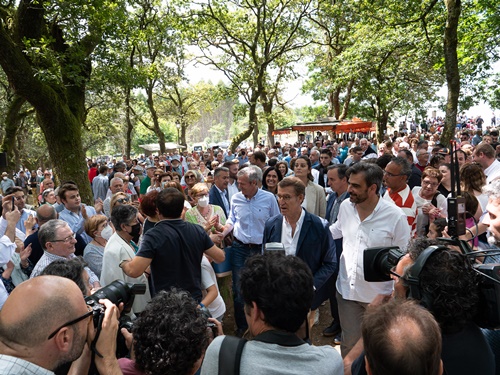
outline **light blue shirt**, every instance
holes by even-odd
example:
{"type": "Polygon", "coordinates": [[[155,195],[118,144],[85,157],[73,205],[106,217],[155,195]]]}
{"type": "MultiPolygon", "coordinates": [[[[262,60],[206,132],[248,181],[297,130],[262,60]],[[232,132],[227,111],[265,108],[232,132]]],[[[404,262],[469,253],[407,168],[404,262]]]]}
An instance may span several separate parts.
{"type": "Polygon", "coordinates": [[[24,208],[21,212],[21,214],[20,218],[16,224],[16,228],[23,232],[24,233],[26,233],[26,229],[24,223],[27,219],[28,219],[29,215],[33,215],[33,217],[36,217],[36,213],[35,211],[24,208]]]}
{"type": "MultiPolygon", "coordinates": [[[[65,208],[59,213],[59,219],[60,219],[68,223],[73,232],[81,235],[85,242],[87,244],[91,242],[92,238],[85,233],[84,228],[84,224],[85,220],[82,215],[81,210],[77,214],[72,212],[65,208]]],[[[87,212],[87,216],[90,217],[96,215],[96,212],[93,206],[85,206],[87,212]]]]}
{"type": "Polygon", "coordinates": [[[231,224],[234,228],[233,232],[235,237],[244,244],[261,244],[263,240],[263,236],[265,223],[268,219],[280,213],[278,205],[275,197],[272,193],[258,189],[257,193],[249,200],[240,191],[231,198],[231,208],[229,213],[229,217],[226,223],[231,224]]]}

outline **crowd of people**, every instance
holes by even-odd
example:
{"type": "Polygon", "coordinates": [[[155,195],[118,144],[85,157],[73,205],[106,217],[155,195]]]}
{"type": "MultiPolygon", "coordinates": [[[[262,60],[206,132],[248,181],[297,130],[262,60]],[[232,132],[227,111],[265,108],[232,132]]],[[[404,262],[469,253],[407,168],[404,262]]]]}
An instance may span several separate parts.
{"type": "MultiPolygon", "coordinates": [[[[311,142],[242,148],[235,153],[219,149],[144,156],[134,159],[88,161],[88,175],[94,197],[94,205],[82,204],[78,186],[72,181],[55,181],[51,171],[20,171],[12,181],[6,171],[2,176],[2,215],[0,221],[0,345],[0,374],[39,373],[85,373],[92,362],[101,374],[191,374],[245,373],[328,374],[497,374],[495,358],[500,357],[495,330],[481,330],[475,322],[479,298],[479,279],[468,258],[438,238],[448,237],[448,200],[458,185],[465,200],[467,232],[461,237],[473,250],[495,249],[500,238],[500,145],[496,128],[483,132],[477,125],[475,130],[457,126],[454,147],[440,145],[437,134],[410,132],[388,136],[380,144],[368,137],[333,139],[318,132],[311,142]],[[106,308],[99,334],[94,333],[95,310],[83,299],[115,281],[144,285],[144,293],[136,295],[129,310],[103,299],[106,308]],[[365,281],[365,249],[398,247],[402,253],[386,281],[365,281]],[[319,319],[319,306],[329,300],[331,323],[322,333],[341,349],[311,345],[311,328],[319,319]],[[120,329],[131,352],[117,361],[115,341],[119,315],[128,316],[134,324],[132,330],[120,329]],[[234,336],[224,336],[222,327],[228,303],[234,307],[234,336]],[[217,281],[231,274],[232,298],[222,298],[217,281]],[[451,157],[459,164],[459,178],[452,173],[451,157]]],[[[482,259],[485,264],[499,261],[493,256],[482,259]]]]}

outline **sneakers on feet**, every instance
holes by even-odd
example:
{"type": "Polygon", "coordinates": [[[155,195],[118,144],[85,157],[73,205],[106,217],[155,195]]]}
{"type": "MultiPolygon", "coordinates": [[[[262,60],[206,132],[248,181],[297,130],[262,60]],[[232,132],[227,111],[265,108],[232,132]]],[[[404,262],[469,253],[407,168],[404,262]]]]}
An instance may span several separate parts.
{"type": "Polygon", "coordinates": [[[334,339],[334,341],[333,339],[335,345],[340,345],[341,343],[341,334],[337,334],[334,339]]]}
{"type": "Polygon", "coordinates": [[[333,322],[330,326],[324,329],[322,334],[326,337],[332,337],[337,335],[341,332],[341,328],[339,324],[335,322],[333,322]]]}

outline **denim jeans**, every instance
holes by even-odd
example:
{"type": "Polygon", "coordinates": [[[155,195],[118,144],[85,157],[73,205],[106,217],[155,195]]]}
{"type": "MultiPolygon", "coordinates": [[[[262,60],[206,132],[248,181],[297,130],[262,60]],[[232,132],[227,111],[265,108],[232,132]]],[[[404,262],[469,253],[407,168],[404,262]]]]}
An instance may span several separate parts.
{"type": "Polygon", "coordinates": [[[234,308],[234,313],[236,325],[239,330],[246,330],[248,327],[244,312],[244,303],[239,286],[241,268],[244,266],[246,259],[253,255],[261,253],[262,249],[262,246],[249,247],[243,245],[237,241],[234,241],[230,249],[231,268],[232,272],[234,308]]]}

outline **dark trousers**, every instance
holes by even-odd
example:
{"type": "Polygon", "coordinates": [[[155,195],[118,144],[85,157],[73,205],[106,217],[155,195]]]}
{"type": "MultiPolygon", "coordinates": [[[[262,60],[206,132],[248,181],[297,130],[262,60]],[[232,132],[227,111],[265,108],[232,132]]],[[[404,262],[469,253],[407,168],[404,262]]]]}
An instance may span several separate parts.
{"type": "Polygon", "coordinates": [[[246,330],[248,327],[244,312],[244,303],[239,286],[240,272],[244,265],[247,258],[253,255],[261,253],[263,247],[259,246],[254,246],[250,247],[242,244],[237,240],[234,240],[230,250],[231,254],[230,256],[231,262],[233,295],[234,303],[234,313],[236,325],[239,330],[246,330]]]}

